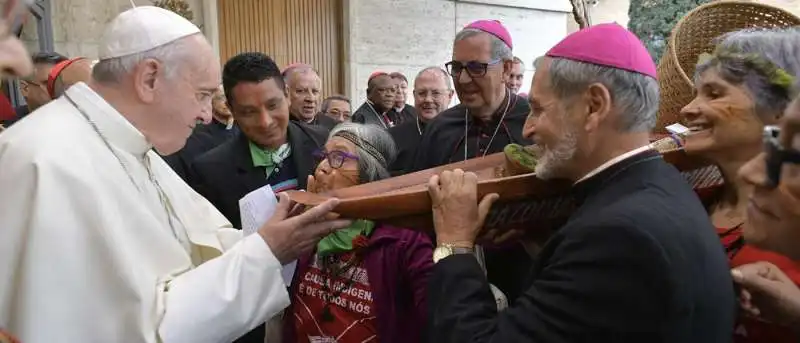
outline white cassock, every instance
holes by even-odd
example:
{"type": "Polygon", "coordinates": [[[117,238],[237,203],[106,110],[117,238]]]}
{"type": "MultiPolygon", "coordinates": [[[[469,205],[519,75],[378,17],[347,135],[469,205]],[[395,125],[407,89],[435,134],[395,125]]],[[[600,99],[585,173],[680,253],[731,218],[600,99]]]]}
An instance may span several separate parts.
{"type": "Polygon", "coordinates": [[[120,342],[209,343],[230,342],[279,312],[290,303],[281,275],[281,265],[259,234],[243,238],[213,206],[184,183],[151,148],[144,136],[88,86],[81,83],[68,88],[66,95],[48,104],[0,135],[0,317],[0,326],[26,343],[88,342],[107,343],[120,342]],[[86,118],[70,100],[85,112],[86,118]]]}

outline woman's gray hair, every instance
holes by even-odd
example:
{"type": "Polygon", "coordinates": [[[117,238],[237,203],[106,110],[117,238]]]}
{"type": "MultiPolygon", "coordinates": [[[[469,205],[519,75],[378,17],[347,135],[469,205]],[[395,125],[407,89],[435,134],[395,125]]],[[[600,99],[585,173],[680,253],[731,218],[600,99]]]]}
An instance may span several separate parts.
{"type": "Polygon", "coordinates": [[[797,90],[800,74],[800,32],[796,27],[788,29],[749,29],[732,32],[717,38],[717,51],[735,56],[741,56],[741,58],[715,58],[697,65],[694,76],[696,82],[700,75],[713,67],[724,80],[735,85],[743,85],[751,95],[755,103],[755,113],[763,119],[780,117],[795,93],[791,90],[797,90]],[[768,62],[773,64],[795,78],[791,89],[778,85],[760,70],[757,64],[763,64],[768,62]]]}
{"type": "MultiPolygon", "coordinates": [[[[600,83],[608,89],[613,106],[618,112],[620,120],[618,129],[622,132],[648,132],[655,127],[659,101],[659,88],[657,80],[649,76],[631,71],[560,58],[553,58],[549,68],[550,83],[552,88],[562,102],[568,104],[572,98],[586,91],[587,87],[594,83],[600,83]]],[[[538,70],[545,57],[535,59],[535,68],[538,70]]]]}
{"type": "Polygon", "coordinates": [[[501,60],[512,60],[513,58],[512,49],[507,44],[497,37],[484,31],[472,28],[466,28],[457,33],[454,41],[456,42],[481,34],[485,34],[490,37],[491,47],[491,59],[494,60],[500,59],[501,60]]]}
{"type": "Polygon", "coordinates": [[[124,76],[129,74],[135,69],[137,65],[148,59],[154,59],[163,63],[165,70],[165,76],[172,79],[186,63],[186,57],[190,56],[193,49],[189,44],[188,38],[194,35],[190,35],[156,48],[139,53],[108,59],[98,61],[92,68],[92,78],[99,83],[111,84],[119,82],[124,76]]]}
{"type": "Polygon", "coordinates": [[[350,136],[356,139],[355,145],[357,149],[359,172],[359,182],[364,183],[381,180],[391,177],[389,167],[395,160],[397,153],[395,142],[389,133],[385,130],[377,125],[353,123],[354,122],[344,122],[333,128],[330,133],[329,139],[336,136],[341,136],[346,139],[350,140],[350,136]]]}

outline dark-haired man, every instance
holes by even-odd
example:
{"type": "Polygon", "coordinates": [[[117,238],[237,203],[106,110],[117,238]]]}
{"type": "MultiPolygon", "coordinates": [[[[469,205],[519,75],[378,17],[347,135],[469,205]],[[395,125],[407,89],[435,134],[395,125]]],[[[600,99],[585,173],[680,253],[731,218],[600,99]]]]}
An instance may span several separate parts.
{"type": "Polygon", "coordinates": [[[408,80],[405,75],[399,72],[394,72],[389,74],[396,85],[396,93],[394,105],[391,114],[396,126],[406,122],[413,122],[417,115],[415,107],[411,105],[407,104],[407,100],[408,80]]]}
{"type": "Polygon", "coordinates": [[[343,95],[334,95],[325,99],[322,104],[321,114],[326,116],[332,119],[338,123],[347,122],[351,120],[351,102],[349,98],[343,95]]]}
{"type": "Polygon", "coordinates": [[[320,114],[332,119],[336,122],[336,124],[347,122],[352,118],[352,110],[350,106],[350,98],[343,95],[336,94],[328,97],[322,103],[322,110],[320,114]]]}
{"type": "MultiPolygon", "coordinates": [[[[190,179],[192,187],[212,203],[235,227],[240,228],[239,200],[252,191],[270,184],[275,193],[293,189],[305,189],[308,176],[314,171],[313,153],[324,145],[327,134],[325,130],[316,126],[303,124],[289,119],[289,102],[281,72],[273,60],[263,53],[247,52],[232,57],[225,65],[222,72],[223,86],[227,101],[240,132],[231,139],[195,159],[190,168],[190,179]]],[[[263,343],[265,335],[265,326],[261,325],[235,342],[254,342],[263,343]]]]}
{"type": "Polygon", "coordinates": [[[32,55],[32,59],[34,64],[34,69],[33,73],[20,79],[20,88],[22,94],[25,99],[26,104],[15,108],[16,116],[15,120],[8,120],[3,123],[8,126],[19,120],[38,108],[46,104],[52,100],[47,90],[48,77],[53,67],[59,63],[68,60],[66,56],[53,52],[40,52],[32,55]]]}
{"type": "Polygon", "coordinates": [[[392,110],[394,106],[397,86],[389,74],[382,72],[374,72],[368,80],[367,95],[367,99],[355,112],[352,117],[352,121],[357,123],[378,125],[386,129],[397,125],[396,121],[392,119],[392,110]]]}

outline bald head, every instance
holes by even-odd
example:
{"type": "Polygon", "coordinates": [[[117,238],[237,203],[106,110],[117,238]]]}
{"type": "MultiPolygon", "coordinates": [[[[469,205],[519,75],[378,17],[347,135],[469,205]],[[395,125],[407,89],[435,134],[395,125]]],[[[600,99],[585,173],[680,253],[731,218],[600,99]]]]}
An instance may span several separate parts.
{"type": "Polygon", "coordinates": [[[414,83],[414,96],[415,106],[420,114],[421,121],[428,121],[433,119],[441,112],[448,108],[454,92],[452,89],[451,78],[445,71],[438,67],[429,67],[422,70],[417,76],[414,83]]]}

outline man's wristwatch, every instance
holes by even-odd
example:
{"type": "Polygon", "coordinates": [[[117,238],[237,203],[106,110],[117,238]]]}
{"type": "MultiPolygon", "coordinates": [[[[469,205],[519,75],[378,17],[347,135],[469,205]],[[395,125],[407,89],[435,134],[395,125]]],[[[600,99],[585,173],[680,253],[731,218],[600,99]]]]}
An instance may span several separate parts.
{"type": "Polygon", "coordinates": [[[474,254],[474,247],[469,247],[459,246],[452,244],[444,243],[438,245],[433,252],[433,262],[436,263],[442,259],[448,256],[456,254],[474,254]]]}

